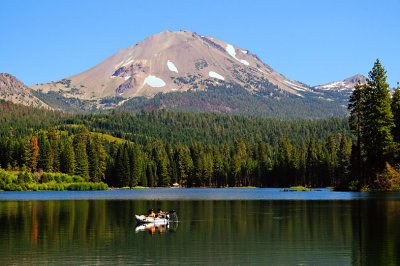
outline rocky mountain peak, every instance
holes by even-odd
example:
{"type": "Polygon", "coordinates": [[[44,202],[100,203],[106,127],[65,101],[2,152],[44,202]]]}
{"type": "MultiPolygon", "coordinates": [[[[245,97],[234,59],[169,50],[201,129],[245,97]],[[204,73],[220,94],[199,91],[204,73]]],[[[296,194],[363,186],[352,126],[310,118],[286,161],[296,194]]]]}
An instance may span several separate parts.
{"type": "Polygon", "coordinates": [[[14,103],[26,105],[36,107],[46,108],[50,108],[48,105],[33,95],[32,90],[14,76],[10,74],[6,73],[0,73],[0,98],[14,103]]]}
{"type": "Polygon", "coordinates": [[[33,89],[45,91],[62,91],[65,97],[75,97],[88,100],[97,100],[108,97],[121,97],[128,99],[133,97],[144,96],[150,98],[158,93],[181,92],[192,90],[206,90],[210,87],[228,88],[234,86],[239,86],[251,92],[267,90],[269,97],[280,97],[287,94],[302,97],[302,93],[310,91],[309,87],[296,81],[290,80],[274,70],[246,49],[225,42],[212,37],[206,37],[188,30],[173,31],[167,30],[153,35],[134,45],[121,50],[87,71],[55,82],[34,86],[33,89]]]}
{"type": "Polygon", "coordinates": [[[337,81],[328,83],[323,85],[319,85],[314,88],[316,88],[321,90],[336,91],[351,91],[353,90],[355,85],[359,82],[363,84],[367,82],[367,78],[364,75],[360,74],[356,74],[341,81],[337,81]]]}

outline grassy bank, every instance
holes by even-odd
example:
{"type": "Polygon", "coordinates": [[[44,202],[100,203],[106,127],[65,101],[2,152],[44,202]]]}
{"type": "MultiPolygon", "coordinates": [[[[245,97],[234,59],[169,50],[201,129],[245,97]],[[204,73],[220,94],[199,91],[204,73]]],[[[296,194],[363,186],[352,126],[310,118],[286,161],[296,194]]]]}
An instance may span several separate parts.
{"type": "Polygon", "coordinates": [[[92,182],[88,182],[80,176],[73,176],[61,173],[32,173],[24,171],[7,171],[3,169],[0,169],[0,190],[9,191],[55,191],[72,190],[76,191],[95,190],[108,190],[108,185],[102,182],[96,183],[92,182]]]}

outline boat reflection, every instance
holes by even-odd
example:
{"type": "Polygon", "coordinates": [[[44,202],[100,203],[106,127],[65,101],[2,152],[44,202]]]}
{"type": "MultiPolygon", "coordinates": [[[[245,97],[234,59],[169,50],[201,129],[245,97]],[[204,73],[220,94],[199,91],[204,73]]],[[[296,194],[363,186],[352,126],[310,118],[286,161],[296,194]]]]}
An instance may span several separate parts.
{"type": "Polygon", "coordinates": [[[170,222],[165,224],[149,223],[137,223],[135,229],[135,233],[144,232],[150,232],[148,233],[152,235],[159,234],[157,235],[162,235],[168,232],[176,232],[178,227],[178,223],[176,222],[170,222]]]}

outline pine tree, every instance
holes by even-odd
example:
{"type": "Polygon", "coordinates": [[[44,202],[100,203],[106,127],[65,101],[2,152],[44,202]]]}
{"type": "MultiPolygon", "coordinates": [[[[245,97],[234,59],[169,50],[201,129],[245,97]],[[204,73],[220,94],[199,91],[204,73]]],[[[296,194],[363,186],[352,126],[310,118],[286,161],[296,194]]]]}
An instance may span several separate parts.
{"type": "Polygon", "coordinates": [[[38,140],[40,151],[38,161],[38,168],[44,171],[50,171],[48,168],[52,162],[50,156],[50,150],[51,148],[46,135],[42,133],[42,134],[39,135],[38,140]]]}
{"type": "Polygon", "coordinates": [[[87,142],[88,134],[84,129],[82,132],[74,136],[74,140],[75,162],[75,174],[80,176],[86,179],[87,180],[89,180],[89,167],[87,151],[87,142]]]}
{"type": "Polygon", "coordinates": [[[362,170],[363,168],[363,160],[361,151],[362,149],[361,145],[362,133],[362,127],[364,103],[364,97],[363,97],[366,86],[362,85],[358,82],[355,86],[351,96],[350,97],[348,108],[350,112],[349,123],[351,131],[355,134],[357,140],[353,147],[353,162],[354,160],[352,175],[356,177],[359,181],[363,180],[364,184],[366,182],[364,178],[365,177],[362,170]]]}
{"type": "Polygon", "coordinates": [[[395,127],[393,129],[393,137],[395,142],[399,143],[400,141],[400,87],[398,82],[397,87],[394,92],[392,98],[391,109],[393,114],[395,127]]]}
{"type": "Polygon", "coordinates": [[[115,159],[115,164],[114,169],[113,176],[116,180],[116,184],[120,187],[124,187],[129,186],[130,172],[130,166],[128,150],[126,143],[125,145],[120,146],[118,150],[117,155],[115,159]]]}
{"type": "Polygon", "coordinates": [[[155,180],[155,166],[154,162],[150,159],[148,159],[146,164],[146,168],[147,184],[150,187],[154,187],[156,185],[155,180]]]}
{"type": "Polygon", "coordinates": [[[317,144],[315,140],[314,139],[310,139],[307,147],[306,168],[306,176],[307,182],[306,180],[306,185],[317,185],[318,181],[318,178],[320,174],[318,171],[319,161],[319,156],[317,144]]]}
{"type": "Polygon", "coordinates": [[[62,146],[62,150],[60,156],[60,168],[61,172],[66,173],[70,175],[74,175],[75,173],[75,155],[73,146],[72,141],[68,140],[66,140],[64,144],[62,146]]]}
{"type": "Polygon", "coordinates": [[[106,153],[104,148],[100,139],[97,135],[94,136],[90,138],[89,137],[88,151],[88,155],[89,171],[90,181],[95,182],[97,182],[104,181],[105,177],[106,163],[106,153]]]}
{"type": "Polygon", "coordinates": [[[340,141],[340,145],[338,153],[338,161],[337,180],[337,184],[334,185],[337,186],[344,187],[348,184],[347,183],[350,173],[350,167],[351,159],[352,145],[351,140],[350,140],[345,136],[341,136],[340,141]]]}
{"type": "Polygon", "coordinates": [[[247,157],[247,149],[246,145],[242,139],[239,140],[235,142],[235,153],[233,157],[232,164],[232,175],[234,179],[234,181],[233,185],[238,186],[236,185],[242,186],[245,182],[244,177],[245,179],[244,172],[245,164],[247,157]]]}
{"type": "Polygon", "coordinates": [[[388,159],[388,153],[393,143],[393,137],[391,133],[394,126],[393,119],[393,115],[391,111],[391,100],[390,96],[389,85],[386,80],[386,73],[379,60],[376,60],[372,70],[369,73],[369,78],[365,88],[363,97],[364,99],[362,109],[362,119],[361,123],[362,131],[362,136],[361,140],[362,144],[362,148],[365,152],[366,161],[366,165],[368,169],[369,179],[373,178],[375,174],[384,169],[385,163],[388,159]]]}
{"type": "MultiPolygon", "coordinates": [[[[31,139],[28,137],[27,137],[22,140],[23,148],[23,160],[22,165],[26,166],[28,170],[31,170],[31,162],[32,154],[31,143],[31,139]]],[[[0,146],[1,148],[1,144],[0,142],[0,146]]]]}
{"type": "Polygon", "coordinates": [[[60,160],[61,146],[61,142],[60,137],[56,129],[52,128],[51,128],[47,134],[47,136],[50,146],[50,150],[51,164],[52,162],[51,168],[53,172],[59,172],[60,168],[60,160]]]}
{"type": "Polygon", "coordinates": [[[190,150],[186,147],[187,146],[179,145],[176,152],[177,170],[178,179],[178,183],[181,185],[186,185],[187,181],[191,174],[193,170],[193,161],[190,155],[190,150]]]}
{"type": "Polygon", "coordinates": [[[156,170],[158,181],[158,186],[166,186],[170,185],[170,178],[168,169],[169,167],[169,162],[166,150],[165,151],[165,147],[161,142],[155,149],[155,154],[156,170]]]}
{"type": "Polygon", "coordinates": [[[140,182],[142,186],[147,186],[147,179],[145,182],[145,179],[141,177],[144,175],[144,155],[139,145],[135,143],[132,151],[133,155],[132,153],[131,173],[130,186],[133,187],[137,185],[140,182]]]}
{"type": "Polygon", "coordinates": [[[327,146],[327,155],[328,173],[329,177],[331,180],[335,180],[337,172],[337,168],[338,160],[337,156],[338,154],[338,147],[337,143],[335,139],[331,134],[329,137],[328,135],[327,146]]]}

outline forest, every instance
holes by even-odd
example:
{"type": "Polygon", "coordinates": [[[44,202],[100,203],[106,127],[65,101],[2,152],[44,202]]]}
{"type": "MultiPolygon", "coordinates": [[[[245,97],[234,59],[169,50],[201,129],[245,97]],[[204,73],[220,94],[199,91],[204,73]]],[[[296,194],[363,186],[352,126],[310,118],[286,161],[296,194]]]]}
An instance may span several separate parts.
{"type": "Polygon", "coordinates": [[[3,169],[39,173],[62,173],[79,176],[88,182],[104,182],[112,187],[130,187],[141,186],[150,187],[169,186],[176,183],[184,187],[231,187],[236,186],[279,187],[296,185],[313,186],[336,186],[343,181],[349,170],[349,159],[351,152],[351,142],[350,133],[346,119],[335,118],[323,120],[283,120],[254,117],[200,113],[188,113],[161,111],[145,111],[135,114],[123,111],[114,111],[102,114],[74,115],[51,111],[38,110],[5,102],[0,102],[2,128],[0,130],[0,164],[3,169]]]}
{"type": "MultiPolygon", "coordinates": [[[[356,86],[349,103],[350,117],[321,119],[283,119],[254,116],[169,111],[163,110],[144,110],[137,112],[114,110],[97,114],[70,114],[57,111],[41,110],[0,101],[0,167],[6,170],[0,173],[0,189],[12,190],[10,173],[16,172],[14,179],[16,183],[23,184],[25,179],[39,185],[46,181],[51,174],[63,174],[69,177],[61,180],[72,180],[75,175],[81,182],[89,184],[103,183],[111,187],[166,187],[176,184],[183,187],[287,187],[299,185],[309,187],[331,187],[348,190],[399,190],[400,182],[397,166],[400,156],[398,152],[400,137],[400,88],[396,89],[391,98],[386,80],[386,72],[377,59],[366,84],[356,86]]],[[[22,190],[33,187],[21,185],[22,190]]],[[[70,189],[66,184],[63,189],[70,189]]]]}

